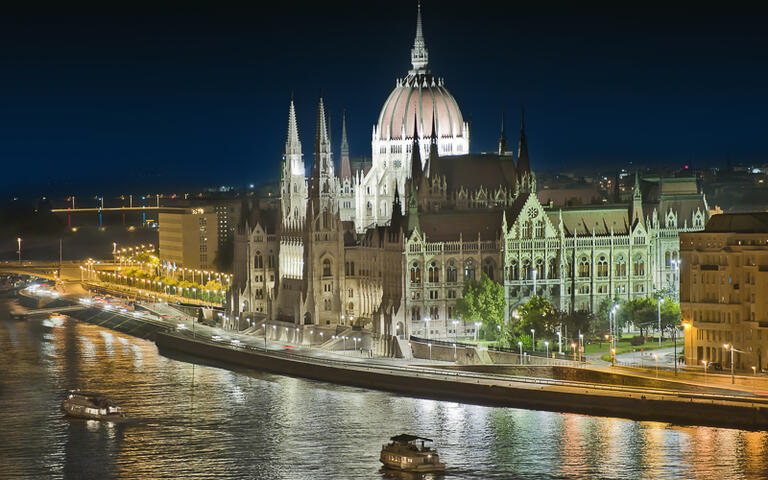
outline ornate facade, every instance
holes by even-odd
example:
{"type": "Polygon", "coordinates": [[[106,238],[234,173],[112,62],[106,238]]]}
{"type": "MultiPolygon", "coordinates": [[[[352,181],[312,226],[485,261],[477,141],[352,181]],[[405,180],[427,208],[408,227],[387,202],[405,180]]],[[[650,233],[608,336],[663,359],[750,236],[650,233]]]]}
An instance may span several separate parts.
{"type": "Polygon", "coordinates": [[[591,310],[605,299],[632,298],[675,286],[680,232],[702,230],[708,217],[708,207],[693,178],[636,178],[632,197],[612,204],[559,208],[543,204],[537,196],[536,177],[531,169],[524,121],[515,153],[508,151],[503,126],[497,154],[469,154],[469,130],[453,97],[429,72],[419,10],[410,70],[386,101],[373,132],[371,169],[354,171],[350,167],[346,125],[343,121],[339,176],[335,173],[323,100],[319,101],[315,139],[315,156],[310,177],[306,177],[294,106],[290,102],[287,140],[283,157],[280,208],[277,212],[251,205],[243,207],[243,218],[235,236],[235,267],[229,327],[239,329],[264,320],[292,326],[351,326],[368,330],[375,336],[414,335],[448,339],[473,335],[474,327],[456,316],[456,301],[461,297],[465,282],[486,275],[504,285],[508,317],[535,293],[546,295],[563,310],[591,310]]]}

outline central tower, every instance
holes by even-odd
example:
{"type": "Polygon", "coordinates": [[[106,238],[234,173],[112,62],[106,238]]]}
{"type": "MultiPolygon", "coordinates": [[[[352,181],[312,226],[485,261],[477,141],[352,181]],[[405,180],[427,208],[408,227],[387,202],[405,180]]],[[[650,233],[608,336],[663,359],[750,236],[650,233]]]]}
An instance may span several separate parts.
{"type": "Polygon", "coordinates": [[[420,158],[425,159],[429,157],[430,139],[434,125],[440,155],[462,155],[469,152],[469,126],[464,120],[456,100],[445,87],[443,79],[433,76],[429,69],[428,54],[423,33],[422,15],[419,3],[417,14],[415,39],[411,51],[411,68],[405,77],[397,79],[395,87],[384,103],[372,134],[372,167],[362,180],[361,188],[357,188],[355,228],[360,232],[369,227],[388,223],[391,217],[391,208],[394,198],[395,184],[401,192],[405,191],[405,182],[411,170],[411,152],[416,138],[421,149],[420,158]]]}

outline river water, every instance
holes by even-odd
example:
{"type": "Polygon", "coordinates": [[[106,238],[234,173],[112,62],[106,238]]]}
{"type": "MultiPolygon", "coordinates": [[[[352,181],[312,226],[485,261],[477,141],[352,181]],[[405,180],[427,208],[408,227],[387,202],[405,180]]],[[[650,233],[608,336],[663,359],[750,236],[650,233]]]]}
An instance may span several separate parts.
{"type": "Polygon", "coordinates": [[[160,355],[153,343],[68,318],[57,324],[45,318],[16,323],[8,320],[7,304],[0,304],[0,478],[175,479],[358,479],[415,478],[382,471],[378,458],[381,446],[392,435],[407,432],[434,438],[448,469],[445,479],[648,478],[759,478],[768,475],[768,437],[767,433],[703,427],[676,427],[666,424],[506,408],[492,408],[415,398],[245,370],[230,370],[214,365],[194,364],[160,355]],[[99,390],[117,401],[130,417],[125,423],[113,424],[66,419],[58,408],[67,388],[99,390]]]}

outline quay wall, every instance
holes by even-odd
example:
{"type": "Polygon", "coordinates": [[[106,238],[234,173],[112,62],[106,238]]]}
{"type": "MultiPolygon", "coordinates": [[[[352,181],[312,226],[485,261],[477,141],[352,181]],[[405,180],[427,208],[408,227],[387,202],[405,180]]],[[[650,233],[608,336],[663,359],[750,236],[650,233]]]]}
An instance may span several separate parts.
{"type": "Polygon", "coordinates": [[[172,333],[159,332],[155,339],[160,351],[178,352],[202,358],[286,375],[385,391],[420,397],[477,404],[620,417],[642,420],[664,421],[682,424],[724,426],[752,429],[768,429],[768,403],[752,402],[731,398],[727,401],[712,396],[687,394],[661,394],[612,390],[600,390],[587,385],[582,388],[542,384],[532,380],[528,382],[468,376],[448,373],[443,374],[414,370],[407,371],[373,365],[364,365],[314,359],[287,354],[242,349],[172,333]]]}

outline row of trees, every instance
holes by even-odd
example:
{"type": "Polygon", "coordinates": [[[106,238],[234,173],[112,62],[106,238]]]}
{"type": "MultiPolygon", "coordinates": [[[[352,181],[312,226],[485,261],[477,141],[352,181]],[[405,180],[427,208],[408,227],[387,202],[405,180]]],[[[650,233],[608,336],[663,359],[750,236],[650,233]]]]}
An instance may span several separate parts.
{"type": "Polygon", "coordinates": [[[100,279],[104,281],[126,285],[160,293],[167,293],[211,302],[222,303],[224,299],[224,288],[220,282],[213,280],[203,283],[181,280],[174,277],[157,275],[138,268],[128,268],[118,272],[99,272],[100,279]]]}
{"type": "Polygon", "coordinates": [[[479,338],[492,341],[497,341],[503,345],[514,346],[521,342],[529,349],[532,345],[532,329],[535,333],[535,338],[544,340],[557,341],[557,332],[562,332],[565,341],[576,340],[580,332],[587,339],[600,339],[609,332],[610,312],[617,304],[616,319],[620,332],[626,329],[629,323],[640,329],[642,336],[658,327],[658,298],[663,298],[661,305],[661,318],[662,336],[664,331],[671,331],[680,321],[680,307],[672,298],[660,296],[652,296],[625,301],[605,299],[594,312],[582,311],[567,312],[561,311],[554,306],[544,296],[534,296],[525,304],[519,307],[515,318],[510,318],[509,322],[504,321],[505,300],[503,286],[484,275],[479,281],[471,281],[465,285],[463,296],[456,304],[457,312],[465,322],[481,323],[479,338]]]}

